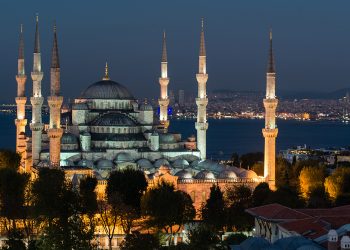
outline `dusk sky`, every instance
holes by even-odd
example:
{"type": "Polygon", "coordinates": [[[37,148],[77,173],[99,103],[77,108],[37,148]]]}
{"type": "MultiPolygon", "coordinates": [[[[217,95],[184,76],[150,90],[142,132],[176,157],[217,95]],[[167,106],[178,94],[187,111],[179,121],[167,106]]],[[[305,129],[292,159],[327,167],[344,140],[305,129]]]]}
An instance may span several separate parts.
{"type": "Polygon", "coordinates": [[[110,78],[124,85],[137,97],[157,97],[159,90],[159,84],[162,30],[167,30],[167,40],[170,84],[168,88],[174,90],[183,89],[187,92],[195,92],[197,87],[195,76],[198,69],[200,18],[205,17],[205,25],[208,71],[208,92],[217,89],[250,90],[264,91],[265,85],[265,75],[268,51],[268,32],[271,25],[273,29],[274,46],[277,74],[277,93],[282,90],[303,91],[330,91],[350,87],[350,1],[346,0],[325,1],[321,0],[227,0],[217,1],[209,0],[195,1],[185,0],[115,1],[78,0],[42,1],[32,1],[3,0],[0,6],[0,54],[1,58],[0,77],[1,90],[0,95],[1,102],[13,102],[16,94],[16,85],[15,77],[17,70],[18,38],[20,23],[24,24],[25,51],[27,82],[27,96],[31,96],[32,86],[30,75],[34,42],[35,14],[39,13],[43,71],[44,69],[43,93],[46,97],[49,89],[49,72],[53,34],[53,23],[56,19],[60,57],[62,94],[66,99],[79,96],[86,87],[102,78],[106,59],[110,66],[110,78]]]}

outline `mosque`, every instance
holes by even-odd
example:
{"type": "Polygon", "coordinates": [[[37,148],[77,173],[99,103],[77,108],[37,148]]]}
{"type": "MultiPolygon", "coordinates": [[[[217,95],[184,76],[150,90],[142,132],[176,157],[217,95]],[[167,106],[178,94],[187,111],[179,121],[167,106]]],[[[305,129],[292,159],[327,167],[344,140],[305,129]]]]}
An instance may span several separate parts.
{"type": "Polygon", "coordinates": [[[170,123],[167,112],[169,103],[167,88],[170,81],[167,73],[168,67],[166,37],[164,32],[161,61],[159,106],[160,110],[159,118],[155,116],[152,106],[146,103],[140,103],[124,85],[110,79],[108,66],[106,62],[104,78],[86,87],[68,108],[62,109],[63,97],[60,92],[60,67],[56,26],[55,24],[50,71],[50,94],[47,98],[50,114],[49,124],[44,124],[42,118],[42,107],[44,100],[41,91],[41,84],[43,77],[40,48],[39,23],[37,16],[33,58],[33,70],[31,74],[33,93],[30,100],[32,107],[32,119],[28,130],[25,108],[27,101],[25,94],[25,85],[27,78],[24,65],[24,47],[23,30],[21,26],[18,61],[17,88],[16,150],[22,155],[21,171],[36,174],[41,167],[61,168],[72,181],[77,181],[85,175],[95,175],[99,181],[98,192],[102,194],[111,171],[131,166],[144,171],[150,185],[155,185],[160,179],[172,182],[177,188],[190,194],[197,208],[209,197],[210,187],[215,183],[223,188],[232,185],[249,185],[253,187],[263,181],[267,181],[272,189],[275,185],[275,140],[277,136],[277,129],[275,123],[275,110],[278,102],[275,96],[275,74],[272,47],[272,36],[270,31],[270,56],[267,77],[267,92],[264,101],[266,112],[266,121],[263,133],[265,140],[265,167],[264,176],[259,176],[253,171],[231,166],[226,166],[206,159],[206,132],[208,128],[206,109],[208,102],[206,87],[208,76],[206,66],[206,54],[203,19],[200,34],[199,67],[196,76],[198,84],[198,95],[195,101],[197,105],[197,119],[194,125],[197,131],[197,137],[182,138],[181,134],[170,132],[170,123]]]}

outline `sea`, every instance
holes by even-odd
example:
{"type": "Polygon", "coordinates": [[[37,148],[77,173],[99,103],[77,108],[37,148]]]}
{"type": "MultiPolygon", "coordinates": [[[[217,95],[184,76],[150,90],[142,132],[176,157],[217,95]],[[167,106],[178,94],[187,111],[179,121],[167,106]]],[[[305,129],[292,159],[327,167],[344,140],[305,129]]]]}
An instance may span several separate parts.
{"type": "MultiPolygon", "coordinates": [[[[263,152],[264,146],[264,139],[262,135],[262,129],[264,125],[264,120],[260,119],[208,119],[209,127],[207,133],[207,159],[229,159],[232,153],[244,154],[251,152],[263,152]]],[[[283,150],[298,146],[305,146],[315,148],[329,148],[350,147],[350,125],[339,121],[308,121],[286,120],[277,120],[278,129],[279,129],[276,145],[277,151],[283,150]]],[[[13,113],[0,113],[0,148],[15,149],[15,134],[16,130],[14,122],[15,116],[13,113]]],[[[170,120],[170,131],[181,133],[183,139],[196,134],[195,125],[195,121],[191,119],[181,120],[170,120]]]]}

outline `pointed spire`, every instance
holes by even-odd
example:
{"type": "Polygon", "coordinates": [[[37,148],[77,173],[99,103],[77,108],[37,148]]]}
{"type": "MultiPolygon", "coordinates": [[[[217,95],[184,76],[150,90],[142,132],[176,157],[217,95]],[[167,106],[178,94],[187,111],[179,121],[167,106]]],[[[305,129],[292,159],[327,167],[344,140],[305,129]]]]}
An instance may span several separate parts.
{"type": "Polygon", "coordinates": [[[162,55],[161,62],[167,62],[167,55],[166,40],[166,33],[164,29],[163,34],[163,38],[162,51],[162,55]]]}
{"type": "Polygon", "coordinates": [[[40,47],[39,32],[39,17],[37,13],[36,18],[36,26],[35,41],[34,53],[40,53],[40,47]]]}
{"type": "Polygon", "coordinates": [[[270,29],[269,37],[270,41],[269,56],[268,66],[267,73],[275,73],[275,67],[273,51],[272,40],[272,29],[270,29]]]}
{"type": "Polygon", "coordinates": [[[206,56],[205,42],[204,33],[204,18],[202,18],[201,21],[201,29],[200,44],[200,54],[198,55],[202,56],[206,56]]]}
{"type": "Polygon", "coordinates": [[[108,64],[106,60],[105,69],[105,77],[104,75],[103,80],[110,80],[108,72],[108,64]]]}
{"type": "Polygon", "coordinates": [[[51,68],[60,68],[59,59],[58,49],[57,36],[57,32],[56,23],[54,23],[54,36],[52,52],[51,64],[51,68]]]}
{"type": "Polygon", "coordinates": [[[19,47],[19,50],[18,59],[24,59],[24,46],[23,31],[23,24],[21,24],[20,29],[19,47]]]}

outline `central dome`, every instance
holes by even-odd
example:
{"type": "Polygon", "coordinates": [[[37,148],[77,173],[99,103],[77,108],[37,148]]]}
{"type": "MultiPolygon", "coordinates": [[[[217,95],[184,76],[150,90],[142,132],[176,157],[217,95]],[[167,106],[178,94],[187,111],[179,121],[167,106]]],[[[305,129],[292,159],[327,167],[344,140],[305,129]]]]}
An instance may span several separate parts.
{"type": "Polygon", "coordinates": [[[92,84],[82,92],[81,96],[82,98],[91,99],[117,99],[130,100],[134,100],[134,98],[132,94],[128,91],[128,89],[121,84],[110,80],[106,80],[102,80],[92,84]]]}

